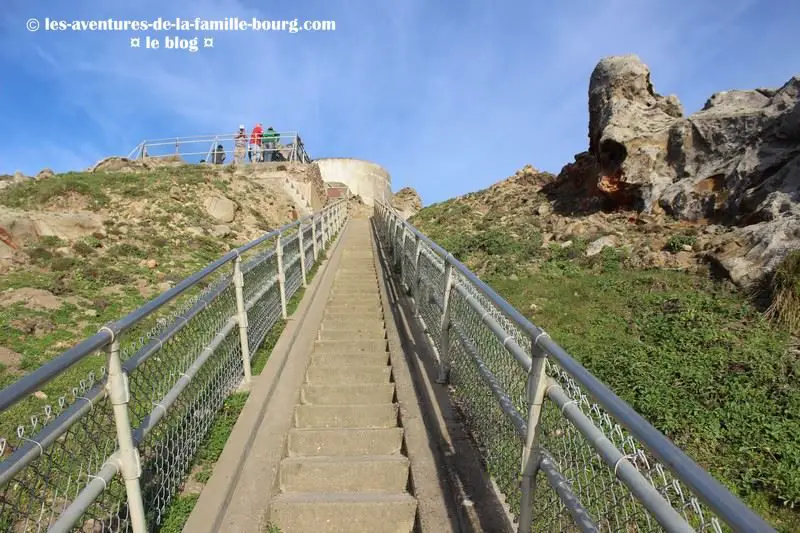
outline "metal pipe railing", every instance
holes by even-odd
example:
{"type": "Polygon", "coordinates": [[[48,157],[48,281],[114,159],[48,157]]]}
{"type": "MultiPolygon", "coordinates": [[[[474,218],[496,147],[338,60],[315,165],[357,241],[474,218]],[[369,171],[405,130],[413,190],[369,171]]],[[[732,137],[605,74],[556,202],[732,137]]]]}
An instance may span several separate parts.
{"type": "MultiPolygon", "coordinates": [[[[269,261],[287,254],[285,270],[292,280],[297,278],[305,248],[311,249],[313,244],[303,247],[299,232],[307,222],[333,237],[346,221],[346,203],[340,200],[328,206],[321,212],[300,218],[229,252],[121,319],[104,326],[98,333],[76,345],[43,366],[0,391],[0,404],[3,412],[88,356],[102,349],[109,352],[109,373],[82,396],[75,392],[75,400],[31,437],[19,436],[22,445],[9,449],[3,439],[0,443],[10,453],[0,464],[0,488],[10,484],[37,460],[52,461],[50,454],[53,445],[74,434],[67,432],[92,412],[105,399],[111,399],[116,427],[115,441],[123,446],[111,455],[95,477],[90,470],[81,474],[90,478],[77,495],[61,507],[55,530],[69,529],[119,472],[125,480],[130,517],[135,533],[145,530],[144,509],[139,481],[141,466],[137,447],[167,414],[190,382],[235,327],[245,323],[245,328],[236,337],[243,357],[249,360],[238,362],[246,377],[250,357],[266,334],[266,330],[256,334],[256,341],[247,338],[247,316],[274,286],[278,278],[261,276],[265,286],[254,287],[247,281],[248,300],[244,302],[244,276],[269,261]],[[223,311],[217,303],[232,284],[237,286],[237,297],[227,316],[226,324],[185,369],[181,369],[166,394],[157,401],[152,411],[140,421],[138,428],[134,429],[129,418],[131,394],[127,376],[138,375],[138,369],[166,347],[187,336],[179,333],[214,306],[223,311]],[[219,270],[228,263],[234,263],[233,274],[226,275],[207,288],[156,337],[152,337],[124,362],[121,357],[120,337],[219,270]],[[241,255],[272,239],[280,243],[282,234],[287,236],[282,245],[256,255],[245,263],[241,255]]],[[[48,486],[37,483],[37,492],[25,493],[14,497],[41,499],[42,510],[49,505],[48,486]]],[[[288,300],[302,284],[293,282],[290,291],[281,286],[282,298],[288,300]]],[[[13,511],[10,501],[0,507],[3,512],[0,520],[14,520],[7,513],[13,511]]]]}
{"type": "MultiPolygon", "coordinates": [[[[540,328],[534,325],[452,255],[398,215],[393,208],[376,200],[376,217],[382,225],[380,234],[401,269],[400,279],[404,279],[402,268],[406,234],[427,246],[442,262],[440,272],[450,279],[449,269],[457,272],[463,283],[474,288],[526,336],[536,343],[550,359],[591,395],[598,404],[639,442],[723,521],[735,530],[748,532],[773,531],[770,526],[643,418],[637,412],[591,374],[555,342],[540,328]]],[[[623,460],[615,469],[614,476],[622,475],[621,480],[636,494],[641,497],[641,502],[667,530],[681,531],[688,527],[684,519],[671,508],[665,509],[670,504],[659,495],[660,502],[652,503],[653,491],[641,488],[638,471],[629,461],[623,460]]],[[[525,373],[530,369],[530,356],[526,353],[522,354],[514,347],[520,347],[498,323],[488,320],[489,315],[469,293],[459,285],[458,292],[479,315],[481,320],[514,358],[525,373]]],[[[500,402],[501,392],[496,390],[496,382],[479,367],[479,371],[487,381],[487,385],[500,402]]],[[[513,422],[520,414],[514,411],[504,410],[513,422]]],[[[577,408],[572,400],[568,398],[569,405],[577,408]]],[[[572,417],[580,425],[584,420],[572,417]]],[[[441,368],[440,379],[447,370],[441,368]]],[[[415,262],[409,258],[412,268],[415,262]]],[[[450,309],[446,303],[445,313],[450,309]]],[[[448,359],[442,364],[450,364],[448,359]]]]}

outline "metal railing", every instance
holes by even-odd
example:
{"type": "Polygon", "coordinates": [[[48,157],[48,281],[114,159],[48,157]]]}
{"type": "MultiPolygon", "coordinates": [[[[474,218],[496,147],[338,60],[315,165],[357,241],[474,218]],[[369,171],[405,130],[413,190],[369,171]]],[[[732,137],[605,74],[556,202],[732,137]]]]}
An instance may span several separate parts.
{"type": "Polygon", "coordinates": [[[287,302],[307,281],[307,275],[347,218],[346,203],[337,201],[318,213],[304,217],[228,253],[123,318],[101,328],[99,332],[0,391],[0,430],[16,429],[16,435],[0,437],[0,531],[129,531],[143,533],[160,524],[168,507],[189,474],[194,459],[225,399],[242,385],[249,385],[251,360],[276,324],[287,317],[287,302]],[[43,405],[41,389],[45,387],[68,391],[51,404],[43,405]]]}
{"type": "Polygon", "coordinates": [[[382,203],[376,203],[374,220],[381,245],[393,262],[394,274],[411,297],[414,310],[438,359],[440,383],[449,383],[451,395],[522,533],[533,531],[718,531],[765,532],[773,529],[569,355],[541,329],[535,326],[452,256],[382,203]]]}
{"type": "Polygon", "coordinates": [[[129,159],[180,157],[186,162],[195,163],[203,162],[211,164],[274,162],[286,161],[291,162],[310,163],[311,160],[300,137],[297,132],[275,132],[274,142],[267,144],[262,142],[256,151],[251,150],[250,139],[251,133],[247,131],[241,139],[237,133],[144,140],[135,146],[128,155],[129,159]]]}

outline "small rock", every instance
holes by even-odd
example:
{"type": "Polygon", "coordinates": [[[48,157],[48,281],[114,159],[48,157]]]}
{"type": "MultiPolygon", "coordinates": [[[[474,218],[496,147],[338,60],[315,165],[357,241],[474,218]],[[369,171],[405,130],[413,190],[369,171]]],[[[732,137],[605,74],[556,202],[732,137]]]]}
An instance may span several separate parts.
{"type": "Polygon", "coordinates": [[[172,288],[172,284],[169,282],[165,281],[158,284],[157,287],[160,292],[164,292],[172,288]]]}
{"type": "Polygon", "coordinates": [[[551,213],[552,212],[552,208],[550,204],[548,203],[543,203],[538,206],[537,210],[537,214],[540,216],[545,216],[551,213]]]}
{"type": "Polygon", "coordinates": [[[42,391],[37,391],[32,395],[36,398],[40,400],[45,400],[49,397],[42,391]]]}
{"type": "Polygon", "coordinates": [[[155,273],[155,276],[157,280],[162,281],[165,279],[166,275],[164,272],[159,271],[155,273]]]}
{"type": "Polygon", "coordinates": [[[540,311],[540,307],[537,304],[533,303],[529,306],[529,310],[534,313],[540,311]]]}
{"type": "Polygon", "coordinates": [[[90,317],[94,317],[98,316],[98,314],[97,310],[93,309],[89,309],[84,312],[85,315],[90,317]]]}
{"type": "Polygon", "coordinates": [[[216,238],[223,238],[229,236],[231,233],[231,228],[225,225],[215,225],[211,227],[210,232],[211,235],[216,238]]]}
{"type": "Polygon", "coordinates": [[[519,277],[514,273],[513,273],[509,276],[509,280],[514,281],[518,281],[519,279],[519,277]]]}
{"type": "Polygon", "coordinates": [[[572,246],[573,245],[573,241],[571,240],[569,240],[564,242],[560,245],[562,249],[564,249],[572,246]]]}
{"type": "Polygon", "coordinates": [[[605,236],[596,240],[589,244],[586,251],[586,256],[591,257],[601,253],[604,248],[609,247],[613,248],[617,244],[615,236],[605,236]]]}
{"type": "Polygon", "coordinates": [[[180,200],[181,198],[180,190],[177,186],[173,186],[172,188],[171,186],[169,193],[171,198],[176,200],[180,200]]]}
{"type": "Polygon", "coordinates": [[[154,259],[150,259],[146,261],[145,266],[148,268],[153,269],[157,267],[158,266],[158,262],[154,259]]]}
{"type": "Polygon", "coordinates": [[[687,244],[683,244],[685,245],[682,245],[682,250],[688,252],[694,251],[692,245],[687,244]]]}

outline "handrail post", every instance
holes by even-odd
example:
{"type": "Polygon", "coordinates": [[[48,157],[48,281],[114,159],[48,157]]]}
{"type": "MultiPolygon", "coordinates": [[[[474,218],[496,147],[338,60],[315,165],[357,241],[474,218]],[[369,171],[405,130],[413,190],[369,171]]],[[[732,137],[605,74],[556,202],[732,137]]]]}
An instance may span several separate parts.
{"type": "Polygon", "coordinates": [[[418,235],[415,234],[415,252],[414,275],[412,285],[414,308],[414,317],[420,317],[420,297],[419,293],[421,276],[419,271],[420,265],[420,260],[422,248],[421,247],[421,241],[418,235]]]}
{"type": "Polygon", "coordinates": [[[540,332],[533,341],[531,346],[532,362],[527,381],[527,397],[529,405],[526,438],[522,456],[521,474],[521,497],[518,533],[530,533],[533,519],[533,498],[536,487],[536,479],[540,464],[540,454],[538,448],[541,417],[546,385],[546,352],[538,346],[538,342],[541,337],[548,335],[544,332],[540,332]]]}
{"type": "MultiPolygon", "coordinates": [[[[398,257],[398,264],[401,284],[401,288],[403,284],[403,271],[404,269],[403,260],[405,256],[405,247],[407,232],[405,226],[399,225],[401,229],[402,233],[402,239],[400,249],[400,253],[398,257]]],[[[409,294],[410,290],[409,286],[406,291],[406,294],[409,294]]]]}
{"type": "MultiPolygon", "coordinates": [[[[141,465],[138,451],[134,445],[128,410],[128,404],[130,400],[130,389],[127,375],[123,372],[120,357],[120,341],[116,334],[112,333],[112,340],[107,349],[108,357],[108,375],[106,387],[113,410],[118,444],[120,452],[120,471],[125,482],[129,516],[134,533],[146,533],[147,527],[141,488],[139,479],[141,475],[141,465]]],[[[107,327],[103,327],[108,331],[112,331],[107,327]]]]}
{"type": "Polygon", "coordinates": [[[281,240],[282,235],[279,233],[276,239],[276,250],[278,273],[279,293],[280,291],[281,308],[282,318],[287,319],[288,315],[287,310],[285,276],[283,261],[283,248],[281,240]]]}
{"type": "Polygon", "coordinates": [[[140,153],[140,158],[143,159],[146,155],[146,140],[143,140],[141,144],[140,153]]]}
{"type": "Polygon", "coordinates": [[[315,263],[317,262],[319,253],[318,247],[317,236],[317,221],[318,217],[312,215],[312,238],[314,259],[315,263]]]}
{"type": "Polygon", "coordinates": [[[243,273],[241,269],[241,256],[237,254],[234,263],[234,271],[233,278],[235,290],[237,310],[237,320],[239,327],[241,351],[244,375],[244,382],[245,386],[249,386],[251,381],[251,369],[248,330],[249,325],[248,320],[247,311],[245,306],[243,290],[244,286],[244,280],[243,273]]]}
{"type": "Polygon", "coordinates": [[[451,298],[452,289],[454,285],[452,264],[445,258],[444,284],[443,287],[443,311],[440,326],[440,363],[439,374],[436,381],[440,384],[447,384],[449,380],[451,362],[450,351],[451,306],[450,302],[451,298]]]}
{"type": "Polygon", "coordinates": [[[327,226],[326,222],[327,216],[327,211],[322,212],[321,220],[322,242],[322,246],[325,250],[327,243],[327,226]]]}
{"type": "Polygon", "coordinates": [[[304,288],[307,287],[307,274],[305,256],[305,251],[303,239],[303,226],[302,221],[300,219],[298,229],[298,244],[300,256],[300,262],[302,278],[302,285],[304,288]]]}

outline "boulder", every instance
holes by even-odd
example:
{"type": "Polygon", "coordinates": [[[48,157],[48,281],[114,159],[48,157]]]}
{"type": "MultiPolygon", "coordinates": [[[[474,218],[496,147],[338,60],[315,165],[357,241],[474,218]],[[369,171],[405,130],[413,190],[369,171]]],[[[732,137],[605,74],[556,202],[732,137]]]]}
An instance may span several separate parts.
{"type": "Polygon", "coordinates": [[[654,91],[649,69],[636,55],[606,57],[594,68],[589,85],[589,150],[576,156],[575,163],[565,166],[555,181],[542,190],[553,199],[554,207],[563,212],[629,207],[657,216],[664,213],[680,220],[719,224],[734,228],[734,237],[746,244],[738,248],[711,252],[710,258],[724,268],[736,284],[745,285],[763,276],[790,250],[800,248],[800,236],[795,229],[800,225],[800,76],[792,77],[782,88],[724,91],[713,95],[697,113],[685,117],[676,96],[662,96],[654,91]]]}
{"type": "Polygon", "coordinates": [[[422,209],[422,201],[417,191],[409,186],[401,189],[392,196],[392,205],[404,219],[410,218],[422,209]]]}
{"type": "Polygon", "coordinates": [[[594,241],[588,245],[585,253],[587,257],[591,257],[600,254],[604,248],[608,247],[613,248],[617,245],[617,239],[613,236],[604,236],[594,241]]]}
{"type": "Polygon", "coordinates": [[[234,221],[237,205],[233,201],[223,196],[210,196],[204,200],[203,205],[210,216],[222,223],[229,223],[234,221]]]}

